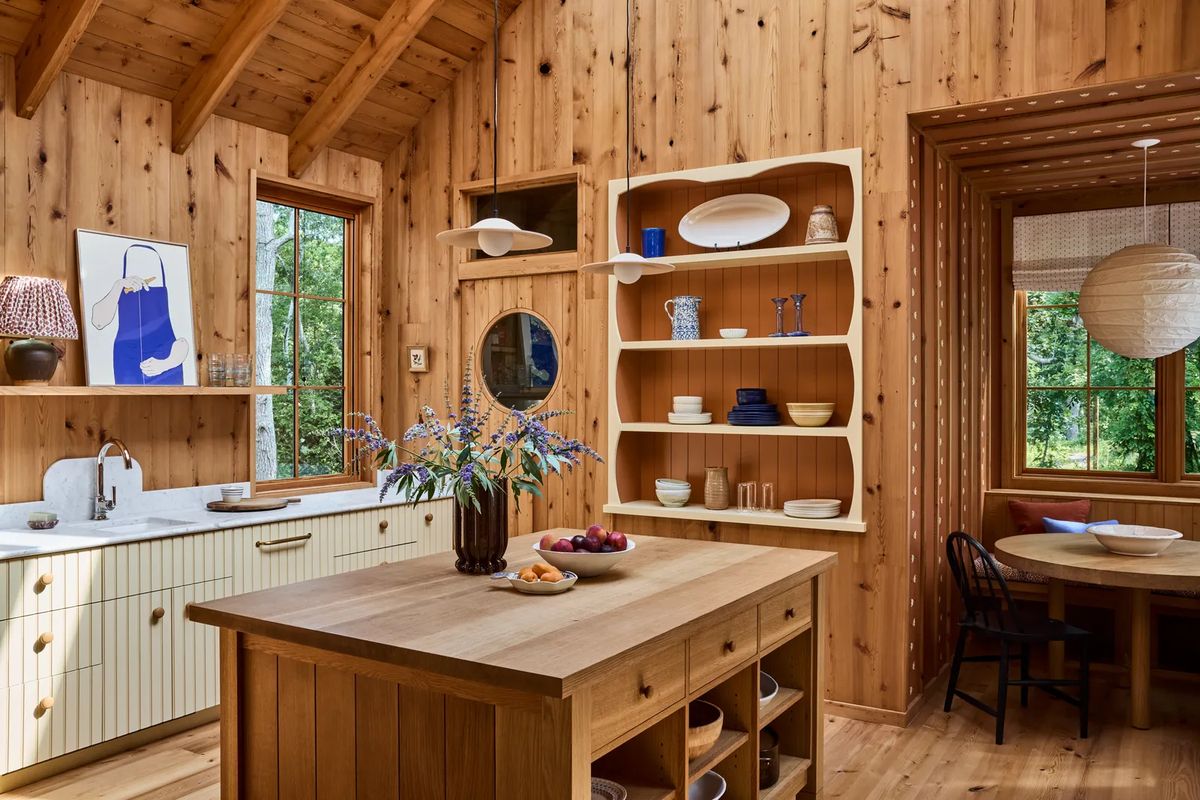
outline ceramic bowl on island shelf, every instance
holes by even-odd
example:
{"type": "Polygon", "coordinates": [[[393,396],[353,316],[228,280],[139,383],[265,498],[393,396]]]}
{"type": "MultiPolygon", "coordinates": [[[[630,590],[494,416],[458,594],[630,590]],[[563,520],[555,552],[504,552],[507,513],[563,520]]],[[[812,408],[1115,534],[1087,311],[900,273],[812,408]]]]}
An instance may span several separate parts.
{"type": "Polygon", "coordinates": [[[687,795],[687,800],[721,800],[725,795],[727,788],[726,780],[718,773],[710,770],[700,776],[688,786],[687,795]]]}
{"type": "Polygon", "coordinates": [[[609,780],[598,778],[591,778],[591,800],[627,800],[628,796],[627,790],[620,784],[609,780]]]}
{"type": "Polygon", "coordinates": [[[1114,554],[1145,557],[1157,556],[1167,548],[1174,540],[1182,538],[1181,532],[1168,529],[1148,526],[1115,524],[1117,525],[1092,525],[1086,530],[1095,537],[1101,545],[1114,554]]]}
{"type": "Polygon", "coordinates": [[[584,532],[568,538],[552,533],[547,534],[531,548],[549,564],[565,572],[569,571],[583,578],[595,577],[608,571],[635,550],[635,542],[623,533],[615,531],[610,532],[600,525],[594,524],[584,532]]]}
{"type": "Polygon", "coordinates": [[[737,339],[746,338],[749,329],[744,328],[720,328],[719,331],[721,338],[726,339],[737,339]]]}

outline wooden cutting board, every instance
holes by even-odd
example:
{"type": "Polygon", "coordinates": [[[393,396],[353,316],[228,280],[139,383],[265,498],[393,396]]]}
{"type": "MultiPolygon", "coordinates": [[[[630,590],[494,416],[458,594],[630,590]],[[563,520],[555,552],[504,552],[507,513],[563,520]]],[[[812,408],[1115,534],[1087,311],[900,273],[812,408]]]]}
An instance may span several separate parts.
{"type": "Polygon", "coordinates": [[[301,498],[249,498],[234,502],[212,501],[207,504],[208,510],[216,512],[257,512],[282,509],[291,504],[297,504],[301,502],[301,498]]]}

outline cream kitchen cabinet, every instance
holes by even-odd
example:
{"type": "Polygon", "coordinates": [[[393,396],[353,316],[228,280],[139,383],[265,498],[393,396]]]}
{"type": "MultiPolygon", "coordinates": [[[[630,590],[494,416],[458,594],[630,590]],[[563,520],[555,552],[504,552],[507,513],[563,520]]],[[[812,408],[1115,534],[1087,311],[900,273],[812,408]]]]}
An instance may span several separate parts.
{"type": "Polygon", "coordinates": [[[0,732],[0,771],[4,774],[214,707],[219,703],[218,631],[187,620],[189,604],[451,549],[452,500],[438,500],[414,506],[396,506],[143,541],[0,563],[0,732]]]}

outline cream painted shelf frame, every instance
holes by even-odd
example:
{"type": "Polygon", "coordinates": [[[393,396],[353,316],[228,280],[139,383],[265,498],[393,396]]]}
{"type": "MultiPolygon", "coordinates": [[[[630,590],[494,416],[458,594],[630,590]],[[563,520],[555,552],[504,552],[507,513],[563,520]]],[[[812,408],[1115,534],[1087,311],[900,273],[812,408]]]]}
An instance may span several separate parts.
{"type": "MultiPolygon", "coordinates": [[[[862,148],[848,149],[639,176],[632,178],[630,190],[671,182],[689,182],[700,185],[752,179],[768,171],[791,165],[824,165],[848,168],[851,180],[854,210],[844,243],[734,250],[675,256],[669,258],[677,270],[726,269],[781,263],[833,261],[849,261],[854,288],[850,323],[844,335],[789,339],[765,339],[670,341],[659,340],[623,341],[618,324],[616,299],[620,287],[614,275],[608,278],[608,499],[602,511],[611,514],[860,533],[867,529],[863,518],[862,455],[862,323],[863,255],[862,148]],[[766,427],[719,425],[674,425],[667,423],[622,421],[617,402],[618,365],[624,352],[661,350],[682,351],[735,348],[844,346],[849,354],[853,374],[852,403],[846,426],[833,428],[802,428],[786,425],[766,427]],[[734,510],[712,511],[695,504],[681,509],[664,507],[652,500],[621,498],[618,486],[616,457],[623,433],[650,433],[756,436],[820,436],[846,439],[851,456],[854,480],[850,506],[842,516],[827,520],[790,518],[778,511],[740,512],[734,510]]],[[[609,181],[608,242],[610,259],[620,252],[616,225],[620,200],[626,192],[626,180],[616,179],[609,181]]]]}

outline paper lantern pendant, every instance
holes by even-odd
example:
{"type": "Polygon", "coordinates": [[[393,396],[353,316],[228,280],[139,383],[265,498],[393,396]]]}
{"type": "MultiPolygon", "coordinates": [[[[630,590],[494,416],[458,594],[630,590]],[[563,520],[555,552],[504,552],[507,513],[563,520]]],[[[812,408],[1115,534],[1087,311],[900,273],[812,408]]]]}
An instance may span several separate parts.
{"type": "Polygon", "coordinates": [[[1153,359],[1181,350],[1200,338],[1200,259],[1179,248],[1163,245],[1144,244],[1126,247],[1107,257],[1091,270],[1083,283],[1079,299],[1079,312],[1090,335],[1104,347],[1124,357],[1153,359]]]}

